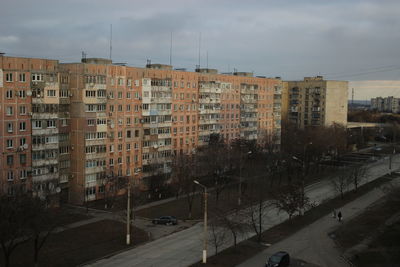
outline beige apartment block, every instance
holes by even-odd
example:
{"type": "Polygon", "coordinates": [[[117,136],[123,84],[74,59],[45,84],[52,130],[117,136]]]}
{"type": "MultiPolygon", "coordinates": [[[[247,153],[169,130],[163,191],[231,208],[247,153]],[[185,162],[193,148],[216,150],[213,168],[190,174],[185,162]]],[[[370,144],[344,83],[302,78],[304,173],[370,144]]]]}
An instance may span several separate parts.
{"type": "Polygon", "coordinates": [[[301,128],[312,126],[329,126],[335,123],[346,125],[347,123],[347,113],[348,107],[347,103],[348,99],[348,81],[336,81],[324,80],[322,76],[317,76],[315,77],[305,77],[303,81],[287,81],[287,91],[283,93],[284,96],[282,105],[287,107],[284,112],[285,123],[291,123],[296,125],[301,128]]]}

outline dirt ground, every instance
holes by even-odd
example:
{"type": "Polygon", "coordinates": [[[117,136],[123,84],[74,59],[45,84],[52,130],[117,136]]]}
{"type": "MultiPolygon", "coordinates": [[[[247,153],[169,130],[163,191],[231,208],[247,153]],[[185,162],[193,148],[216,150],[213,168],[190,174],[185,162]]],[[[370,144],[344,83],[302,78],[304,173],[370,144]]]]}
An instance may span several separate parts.
{"type": "MultiPolygon", "coordinates": [[[[40,252],[39,259],[39,266],[44,267],[70,267],[85,263],[104,256],[127,248],[125,241],[126,228],[125,224],[109,220],[104,220],[68,230],[50,236],[40,252]]],[[[33,266],[33,243],[29,242],[18,247],[11,257],[11,266],[33,266]]],[[[148,240],[147,234],[140,229],[134,228],[132,231],[132,239],[133,243],[130,247],[135,246],[148,240]]],[[[0,256],[1,262],[3,262],[2,256],[0,256]]]]}

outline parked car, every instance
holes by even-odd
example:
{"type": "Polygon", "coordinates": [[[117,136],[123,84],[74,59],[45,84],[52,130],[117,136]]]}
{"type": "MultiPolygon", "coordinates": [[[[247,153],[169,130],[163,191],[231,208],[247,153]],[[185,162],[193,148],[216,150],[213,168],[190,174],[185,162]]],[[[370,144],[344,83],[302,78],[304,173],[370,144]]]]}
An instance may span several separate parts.
{"type": "Polygon", "coordinates": [[[172,225],[176,225],[178,222],[176,217],[172,216],[161,216],[161,217],[153,219],[152,222],[153,224],[157,224],[172,225]]]}
{"type": "Polygon", "coordinates": [[[283,251],[281,251],[274,254],[270,257],[269,258],[266,264],[266,267],[288,267],[290,263],[290,257],[288,253],[283,251]]]}

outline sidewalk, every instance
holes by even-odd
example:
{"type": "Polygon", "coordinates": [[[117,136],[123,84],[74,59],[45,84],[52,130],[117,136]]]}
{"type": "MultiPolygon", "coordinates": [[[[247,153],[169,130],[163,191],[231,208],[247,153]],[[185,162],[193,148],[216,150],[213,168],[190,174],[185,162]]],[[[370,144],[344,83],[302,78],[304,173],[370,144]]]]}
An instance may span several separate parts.
{"type": "MultiPolygon", "coordinates": [[[[268,257],[274,253],[281,250],[289,252],[291,257],[300,259],[317,265],[323,267],[333,267],[348,266],[341,253],[336,247],[334,241],[327,235],[341,224],[329,214],[291,236],[275,244],[253,257],[238,266],[243,267],[260,265],[265,262],[268,257]]],[[[348,220],[363,212],[366,208],[384,196],[385,192],[377,188],[337,210],[342,212],[344,220],[348,220]]],[[[400,184],[400,178],[397,178],[392,182],[400,184]]]]}

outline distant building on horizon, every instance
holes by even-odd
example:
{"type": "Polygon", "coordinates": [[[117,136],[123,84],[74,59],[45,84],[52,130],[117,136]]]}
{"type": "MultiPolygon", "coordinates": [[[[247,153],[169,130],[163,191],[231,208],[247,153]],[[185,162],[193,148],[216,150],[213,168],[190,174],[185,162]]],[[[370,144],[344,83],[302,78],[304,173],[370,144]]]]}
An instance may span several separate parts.
{"type": "Polygon", "coordinates": [[[400,113],[400,98],[396,98],[392,96],[388,96],[390,97],[380,97],[372,98],[371,101],[371,109],[377,111],[381,112],[394,113],[400,113]]]}

